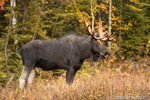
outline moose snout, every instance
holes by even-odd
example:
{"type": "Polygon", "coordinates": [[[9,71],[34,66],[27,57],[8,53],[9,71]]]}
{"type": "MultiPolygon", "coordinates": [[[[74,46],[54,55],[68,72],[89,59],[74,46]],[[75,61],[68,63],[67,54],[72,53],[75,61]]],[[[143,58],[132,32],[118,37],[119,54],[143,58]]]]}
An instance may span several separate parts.
{"type": "Polygon", "coordinates": [[[105,60],[108,61],[109,61],[110,56],[110,52],[107,52],[103,55],[105,55],[105,60]]]}
{"type": "Polygon", "coordinates": [[[110,53],[111,52],[105,52],[100,54],[102,59],[108,61],[109,61],[110,53]]]}

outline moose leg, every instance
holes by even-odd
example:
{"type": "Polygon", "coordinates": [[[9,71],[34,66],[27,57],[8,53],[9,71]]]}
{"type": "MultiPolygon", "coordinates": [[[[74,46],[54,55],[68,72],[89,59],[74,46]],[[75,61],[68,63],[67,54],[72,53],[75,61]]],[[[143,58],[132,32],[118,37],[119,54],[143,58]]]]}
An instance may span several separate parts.
{"type": "Polygon", "coordinates": [[[27,87],[31,93],[32,91],[32,82],[34,78],[36,73],[35,69],[31,69],[33,70],[31,71],[29,76],[27,80],[27,87]]]}
{"type": "Polygon", "coordinates": [[[71,68],[68,69],[66,75],[66,79],[67,85],[71,85],[73,82],[76,72],[76,70],[75,69],[71,67],[71,68]]]}
{"type": "Polygon", "coordinates": [[[19,85],[22,90],[23,91],[27,80],[30,73],[33,68],[33,66],[29,67],[28,68],[25,64],[21,75],[19,79],[19,85]]]}

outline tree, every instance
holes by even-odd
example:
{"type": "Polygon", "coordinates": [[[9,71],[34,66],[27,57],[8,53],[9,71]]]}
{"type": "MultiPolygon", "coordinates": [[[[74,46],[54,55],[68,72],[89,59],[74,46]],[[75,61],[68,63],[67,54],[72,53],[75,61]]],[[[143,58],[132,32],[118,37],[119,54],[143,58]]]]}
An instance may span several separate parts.
{"type": "Polygon", "coordinates": [[[12,0],[11,10],[10,14],[11,12],[9,23],[7,36],[6,41],[4,52],[5,58],[5,64],[7,75],[7,81],[9,77],[8,61],[7,49],[9,38],[11,25],[12,23],[13,14],[14,2],[16,0],[12,0]]]}
{"type": "MultiPolygon", "coordinates": [[[[109,0],[109,34],[111,34],[111,16],[112,4],[112,0],[109,0]]],[[[109,46],[109,49],[111,49],[111,44],[112,43],[108,42],[109,46]]]]}
{"type": "Polygon", "coordinates": [[[120,0],[120,18],[119,31],[119,58],[121,58],[121,28],[122,24],[121,26],[122,14],[122,4],[123,0],[120,0]]]}

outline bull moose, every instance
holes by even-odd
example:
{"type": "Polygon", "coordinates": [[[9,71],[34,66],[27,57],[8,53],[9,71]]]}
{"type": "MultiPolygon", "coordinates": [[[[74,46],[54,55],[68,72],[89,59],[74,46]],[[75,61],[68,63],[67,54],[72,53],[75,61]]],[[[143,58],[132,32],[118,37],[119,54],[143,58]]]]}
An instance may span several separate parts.
{"type": "Polygon", "coordinates": [[[99,21],[99,29],[98,33],[101,35],[98,37],[97,38],[94,34],[97,32],[92,32],[91,27],[88,23],[87,19],[84,16],[84,21],[88,31],[89,32],[91,36],[81,36],[71,32],[65,35],[59,39],[57,40],[33,40],[24,45],[21,49],[21,54],[23,62],[23,70],[21,75],[19,79],[19,85],[22,90],[23,90],[27,82],[27,86],[30,91],[32,86],[32,81],[35,75],[36,71],[35,72],[35,67],[38,67],[46,71],[50,70],[59,69],[63,69],[67,70],[66,75],[66,82],[69,86],[70,85],[72,84],[76,73],[81,67],[85,59],[90,58],[90,56],[93,56],[94,59],[92,60],[96,61],[96,60],[101,57],[105,59],[108,59],[110,55],[110,54],[109,50],[99,41],[110,41],[114,39],[113,35],[108,35],[108,33],[107,32],[103,32],[102,27],[101,21],[99,21]]]}

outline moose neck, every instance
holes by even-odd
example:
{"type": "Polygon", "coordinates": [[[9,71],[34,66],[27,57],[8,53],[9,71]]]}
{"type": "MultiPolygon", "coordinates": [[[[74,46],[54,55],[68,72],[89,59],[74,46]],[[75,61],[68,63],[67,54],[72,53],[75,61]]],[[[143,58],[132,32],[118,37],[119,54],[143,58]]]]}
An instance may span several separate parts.
{"type": "Polygon", "coordinates": [[[91,54],[91,37],[89,35],[87,38],[82,40],[82,42],[80,42],[80,47],[81,45],[80,49],[81,53],[81,59],[83,59],[90,58],[91,54]]]}
{"type": "Polygon", "coordinates": [[[90,63],[91,61],[90,65],[92,68],[94,64],[93,61],[94,60],[92,51],[91,51],[93,47],[92,41],[94,40],[91,36],[91,38],[90,41],[91,39],[90,44],[90,54],[91,52],[90,57],[90,63]]]}

